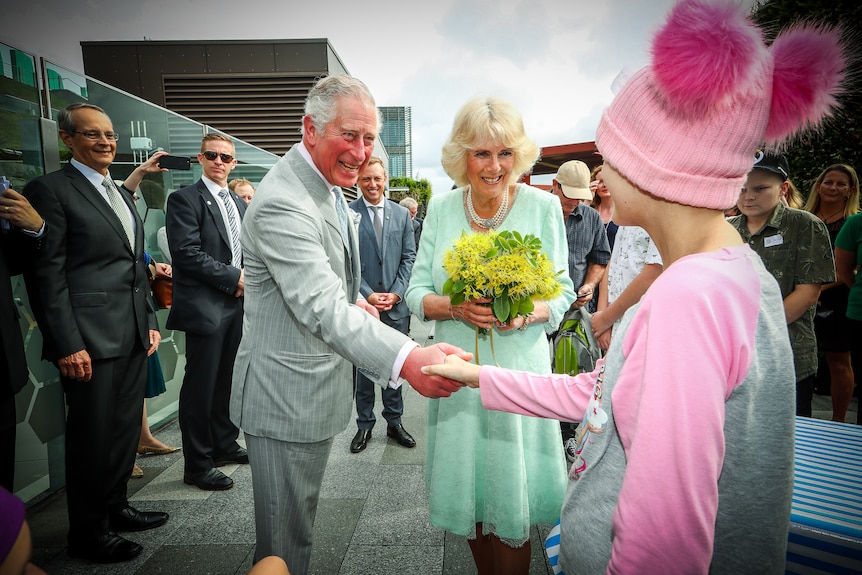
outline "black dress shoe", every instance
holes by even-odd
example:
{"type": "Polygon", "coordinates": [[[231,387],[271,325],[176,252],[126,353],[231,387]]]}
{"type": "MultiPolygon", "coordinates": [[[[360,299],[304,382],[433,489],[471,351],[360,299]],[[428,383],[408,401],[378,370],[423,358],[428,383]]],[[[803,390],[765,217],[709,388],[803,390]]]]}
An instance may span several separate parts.
{"type": "Polygon", "coordinates": [[[388,426],[387,431],[387,436],[396,440],[401,445],[408,448],[412,448],[415,447],[416,443],[413,437],[400,425],[388,426]]]}
{"type": "Polygon", "coordinates": [[[215,491],[226,490],[232,488],[234,484],[233,480],[218,469],[212,468],[205,472],[193,474],[185,473],[183,480],[186,485],[194,485],[203,490],[215,491]]]}
{"type": "Polygon", "coordinates": [[[131,560],[140,554],[143,549],[141,545],[126,539],[112,532],[110,532],[85,543],[69,544],[67,552],[70,557],[84,559],[99,563],[113,563],[131,560]]]}
{"type": "Polygon", "coordinates": [[[230,464],[249,464],[249,459],[247,450],[239,446],[236,452],[215,456],[213,456],[213,463],[215,467],[219,467],[230,464]]]}
{"type": "Polygon", "coordinates": [[[142,531],[158,527],[167,522],[169,515],[163,512],[143,512],[129,506],[124,509],[109,513],[109,523],[112,530],[120,532],[127,532],[142,531]]]}
{"type": "Polygon", "coordinates": [[[351,443],[350,448],[351,453],[357,453],[365,449],[369,440],[371,439],[372,433],[372,429],[358,429],[351,443]]]}

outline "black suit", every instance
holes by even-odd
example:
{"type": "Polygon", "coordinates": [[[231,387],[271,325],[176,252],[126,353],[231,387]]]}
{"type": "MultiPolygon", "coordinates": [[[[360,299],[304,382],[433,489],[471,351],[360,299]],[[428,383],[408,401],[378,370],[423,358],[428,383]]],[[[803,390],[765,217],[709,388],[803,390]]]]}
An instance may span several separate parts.
{"type": "Polygon", "coordinates": [[[16,426],[15,395],[23,388],[29,377],[18,313],[13,297],[11,286],[11,276],[22,273],[25,262],[31,261],[38,250],[44,234],[37,240],[13,229],[0,231],[0,485],[13,493],[14,477],[16,426]]]}
{"type": "Polygon", "coordinates": [[[70,528],[70,544],[108,533],[108,513],[127,507],[126,486],[133,467],[139,434],[146,376],[146,352],[149,346],[149,330],[157,329],[155,315],[146,297],[149,292],[144,256],[143,225],[127,194],[120,194],[134,219],[135,247],[131,248],[117,216],[95,186],[72,165],[30,181],[23,192],[50,227],[32,270],[25,274],[30,299],[43,336],[43,358],[54,362],[85,349],[92,360],[92,379],[86,382],[61,377],[68,407],[66,430],[66,483],[70,528]]]}
{"type": "MultiPolygon", "coordinates": [[[[186,370],[180,394],[179,420],[182,433],[186,474],[202,473],[213,467],[213,459],[237,451],[238,428],[229,420],[229,404],[233,366],[242,330],[243,299],[234,296],[242,271],[231,264],[232,254],[229,233],[218,202],[200,179],[194,184],[176,191],[168,197],[166,213],[166,231],[172,259],[173,277],[173,300],[166,327],[186,331],[186,370]]],[[[238,196],[229,192],[241,220],[247,206],[238,196]]]]}

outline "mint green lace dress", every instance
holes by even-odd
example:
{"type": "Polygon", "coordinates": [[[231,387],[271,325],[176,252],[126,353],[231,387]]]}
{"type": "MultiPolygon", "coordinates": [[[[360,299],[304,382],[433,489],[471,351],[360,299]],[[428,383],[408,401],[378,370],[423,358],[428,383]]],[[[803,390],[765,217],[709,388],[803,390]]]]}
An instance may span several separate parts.
{"type": "MultiPolygon", "coordinates": [[[[567,484],[566,465],[558,421],[518,415],[484,409],[478,389],[463,388],[448,398],[429,400],[426,458],[426,480],[432,525],[453,533],[475,539],[475,524],[481,522],[485,535],[491,532],[515,548],[529,540],[531,525],[557,522],[567,484]]],[[[429,294],[441,294],[447,275],[442,266],[442,258],[463,231],[471,231],[463,204],[463,187],[432,198],[427,211],[417,257],[406,296],[408,307],[418,316],[424,318],[422,299],[429,294]]],[[[499,229],[534,234],[541,239],[543,248],[558,270],[566,270],[567,245],[560,202],[551,193],[520,184],[509,213],[499,229]]],[[[532,324],[524,331],[494,332],[495,358],[500,366],[539,373],[551,372],[546,332],[558,324],[575,296],[567,273],[563,273],[564,294],[549,303],[552,319],[546,324],[532,324]]],[[[475,326],[459,321],[436,321],[435,341],[450,343],[475,353],[475,326]]],[[[480,364],[494,364],[489,337],[479,339],[480,364]]]]}

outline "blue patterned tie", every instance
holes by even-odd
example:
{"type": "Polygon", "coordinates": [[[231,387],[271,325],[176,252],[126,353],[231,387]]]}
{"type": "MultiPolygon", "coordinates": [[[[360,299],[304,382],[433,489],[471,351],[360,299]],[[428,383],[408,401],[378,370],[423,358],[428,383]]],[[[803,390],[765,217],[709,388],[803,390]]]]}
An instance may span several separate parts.
{"type": "Polygon", "coordinates": [[[340,229],[343,241],[345,247],[350,251],[349,237],[348,218],[342,194],[342,190],[338,187],[333,187],[332,192],[334,197],[336,210],[340,225],[340,229]]]}
{"type": "Polygon", "coordinates": [[[232,265],[237,268],[242,268],[241,247],[239,226],[235,215],[231,200],[226,189],[220,189],[219,195],[225,207],[231,239],[232,261],[232,265]]]}

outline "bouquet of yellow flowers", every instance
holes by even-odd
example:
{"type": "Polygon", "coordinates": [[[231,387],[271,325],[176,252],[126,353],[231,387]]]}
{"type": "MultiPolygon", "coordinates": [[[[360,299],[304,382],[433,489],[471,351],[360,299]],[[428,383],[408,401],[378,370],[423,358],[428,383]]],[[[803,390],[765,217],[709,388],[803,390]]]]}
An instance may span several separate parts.
{"type": "Polygon", "coordinates": [[[548,300],[558,296],[563,288],[558,278],[564,271],[554,271],[552,263],[542,251],[541,240],[533,234],[522,235],[516,231],[492,231],[485,233],[463,233],[443,258],[443,266],[449,277],[443,287],[443,294],[449,296],[452,305],[458,305],[469,299],[490,298],[495,318],[502,323],[508,323],[518,315],[527,316],[534,310],[534,300],[548,300]]]}

